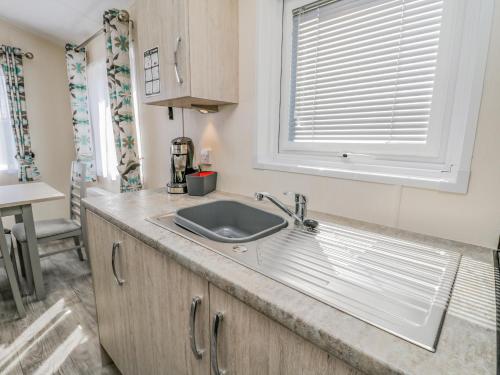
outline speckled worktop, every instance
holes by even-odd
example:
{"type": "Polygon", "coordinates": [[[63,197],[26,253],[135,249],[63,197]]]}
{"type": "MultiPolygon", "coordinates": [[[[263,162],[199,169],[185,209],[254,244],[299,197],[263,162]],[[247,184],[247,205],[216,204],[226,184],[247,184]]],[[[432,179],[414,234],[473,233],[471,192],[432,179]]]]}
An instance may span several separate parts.
{"type": "Polygon", "coordinates": [[[366,323],[247,268],[229,259],[149,222],[145,218],[174,211],[180,208],[219,199],[235,199],[276,212],[269,202],[256,202],[249,198],[225,193],[215,192],[203,197],[192,197],[185,195],[167,195],[164,189],[88,198],[83,202],[86,207],[140,240],[164,253],[207,280],[335,356],[366,373],[383,374],[497,374],[495,279],[493,251],[489,249],[408,232],[334,216],[311,212],[309,216],[321,220],[346,225],[461,252],[463,255],[436,352],[432,353],[366,323]]]}

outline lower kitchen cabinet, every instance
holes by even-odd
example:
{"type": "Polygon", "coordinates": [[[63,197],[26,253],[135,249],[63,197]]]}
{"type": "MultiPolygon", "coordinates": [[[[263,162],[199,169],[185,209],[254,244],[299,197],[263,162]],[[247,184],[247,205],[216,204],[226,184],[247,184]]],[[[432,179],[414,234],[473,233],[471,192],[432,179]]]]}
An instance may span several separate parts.
{"type": "MultiPolygon", "coordinates": [[[[210,285],[210,304],[212,343],[214,347],[212,358],[212,366],[219,368],[220,372],[229,375],[319,375],[329,374],[334,375],[355,375],[362,374],[344,362],[328,354],[300,337],[281,325],[272,320],[213,285],[210,285]]],[[[213,374],[217,374],[215,367],[213,374]]]]}
{"type": "Polygon", "coordinates": [[[157,251],[125,233],[95,214],[87,212],[89,250],[95,293],[100,343],[123,374],[194,374],[210,374],[208,282],[157,251]],[[115,254],[113,263],[113,246],[115,254]]]}
{"type": "Polygon", "coordinates": [[[252,375],[317,375],[332,374],[336,375],[359,374],[357,370],[313,345],[274,321],[218,288],[165,255],[122,231],[96,214],[87,212],[88,244],[95,294],[100,342],[120,370],[124,375],[135,374],[252,375]]]}
{"type": "Polygon", "coordinates": [[[127,280],[121,286],[117,281],[115,274],[129,277],[134,274],[134,264],[133,253],[129,243],[125,241],[125,235],[121,230],[88,211],[87,216],[88,229],[88,252],[91,264],[98,322],[100,342],[121,372],[125,374],[137,374],[137,360],[135,346],[133,318],[129,288],[133,280],[127,280]],[[115,253],[114,270],[112,262],[113,252],[115,253]]]}
{"type": "Polygon", "coordinates": [[[209,331],[209,305],[208,282],[204,279],[193,273],[158,251],[130,237],[127,241],[134,242],[136,256],[141,259],[136,270],[143,280],[130,288],[134,307],[133,318],[137,335],[136,340],[137,356],[139,363],[139,374],[179,374],[208,375],[210,370],[209,331]]]}

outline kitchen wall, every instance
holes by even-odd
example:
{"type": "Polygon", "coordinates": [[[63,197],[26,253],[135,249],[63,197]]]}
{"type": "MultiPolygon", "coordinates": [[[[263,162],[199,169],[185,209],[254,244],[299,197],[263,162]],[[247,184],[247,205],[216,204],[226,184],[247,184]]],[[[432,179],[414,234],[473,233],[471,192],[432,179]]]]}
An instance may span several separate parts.
{"type": "MultiPolygon", "coordinates": [[[[256,103],[255,66],[255,37],[256,33],[255,0],[239,0],[240,20],[240,100],[238,105],[224,107],[220,113],[209,115],[202,115],[190,110],[185,110],[185,135],[194,139],[198,153],[202,146],[213,149],[213,168],[219,172],[218,190],[251,196],[256,191],[262,190],[269,191],[279,196],[281,192],[290,190],[304,193],[310,198],[310,209],[479,245],[496,248],[500,231],[500,127],[498,123],[500,108],[498,101],[500,97],[500,49],[494,47],[500,44],[500,6],[496,6],[492,36],[474,153],[468,194],[456,194],[415,188],[271,171],[255,170],[252,166],[256,103]]],[[[169,143],[172,138],[181,135],[180,110],[176,110],[176,121],[168,121],[166,108],[140,105],[140,116],[144,158],[144,170],[146,187],[151,188],[165,185],[169,177],[169,143]]]]}
{"type": "MultiPolygon", "coordinates": [[[[69,192],[70,164],[74,157],[74,151],[71,113],[65,62],[64,47],[42,38],[32,32],[21,29],[0,18],[0,43],[19,47],[23,50],[32,52],[34,56],[33,60],[24,59],[25,86],[28,116],[33,149],[44,182],[63,192],[69,192]]],[[[34,208],[35,219],[42,219],[68,216],[69,206],[69,200],[65,200],[36,204],[34,208]]],[[[16,175],[9,175],[0,173],[0,185],[13,184],[18,183],[16,175]]],[[[10,225],[11,221],[6,224],[10,225]]]]}

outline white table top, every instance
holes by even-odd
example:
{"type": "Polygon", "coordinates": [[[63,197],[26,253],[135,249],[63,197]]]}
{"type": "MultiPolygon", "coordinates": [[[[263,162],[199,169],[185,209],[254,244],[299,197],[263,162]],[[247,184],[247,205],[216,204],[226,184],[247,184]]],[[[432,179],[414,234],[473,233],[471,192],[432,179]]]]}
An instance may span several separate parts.
{"type": "Polygon", "coordinates": [[[0,208],[3,208],[17,206],[34,203],[62,199],[66,196],[65,195],[44,182],[37,182],[35,183],[26,183],[0,186],[0,208]]]}

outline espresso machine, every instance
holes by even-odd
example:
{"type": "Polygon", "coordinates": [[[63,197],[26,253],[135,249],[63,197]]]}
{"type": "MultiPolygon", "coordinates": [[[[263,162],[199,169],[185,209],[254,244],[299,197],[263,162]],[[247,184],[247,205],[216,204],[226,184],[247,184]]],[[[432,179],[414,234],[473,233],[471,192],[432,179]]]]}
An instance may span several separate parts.
{"type": "Polygon", "coordinates": [[[197,171],[193,169],[194,147],[192,140],[187,137],[179,137],[172,140],[171,145],[171,179],[167,186],[167,192],[171,194],[183,194],[187,193],[186,175],[197,171]]]}

